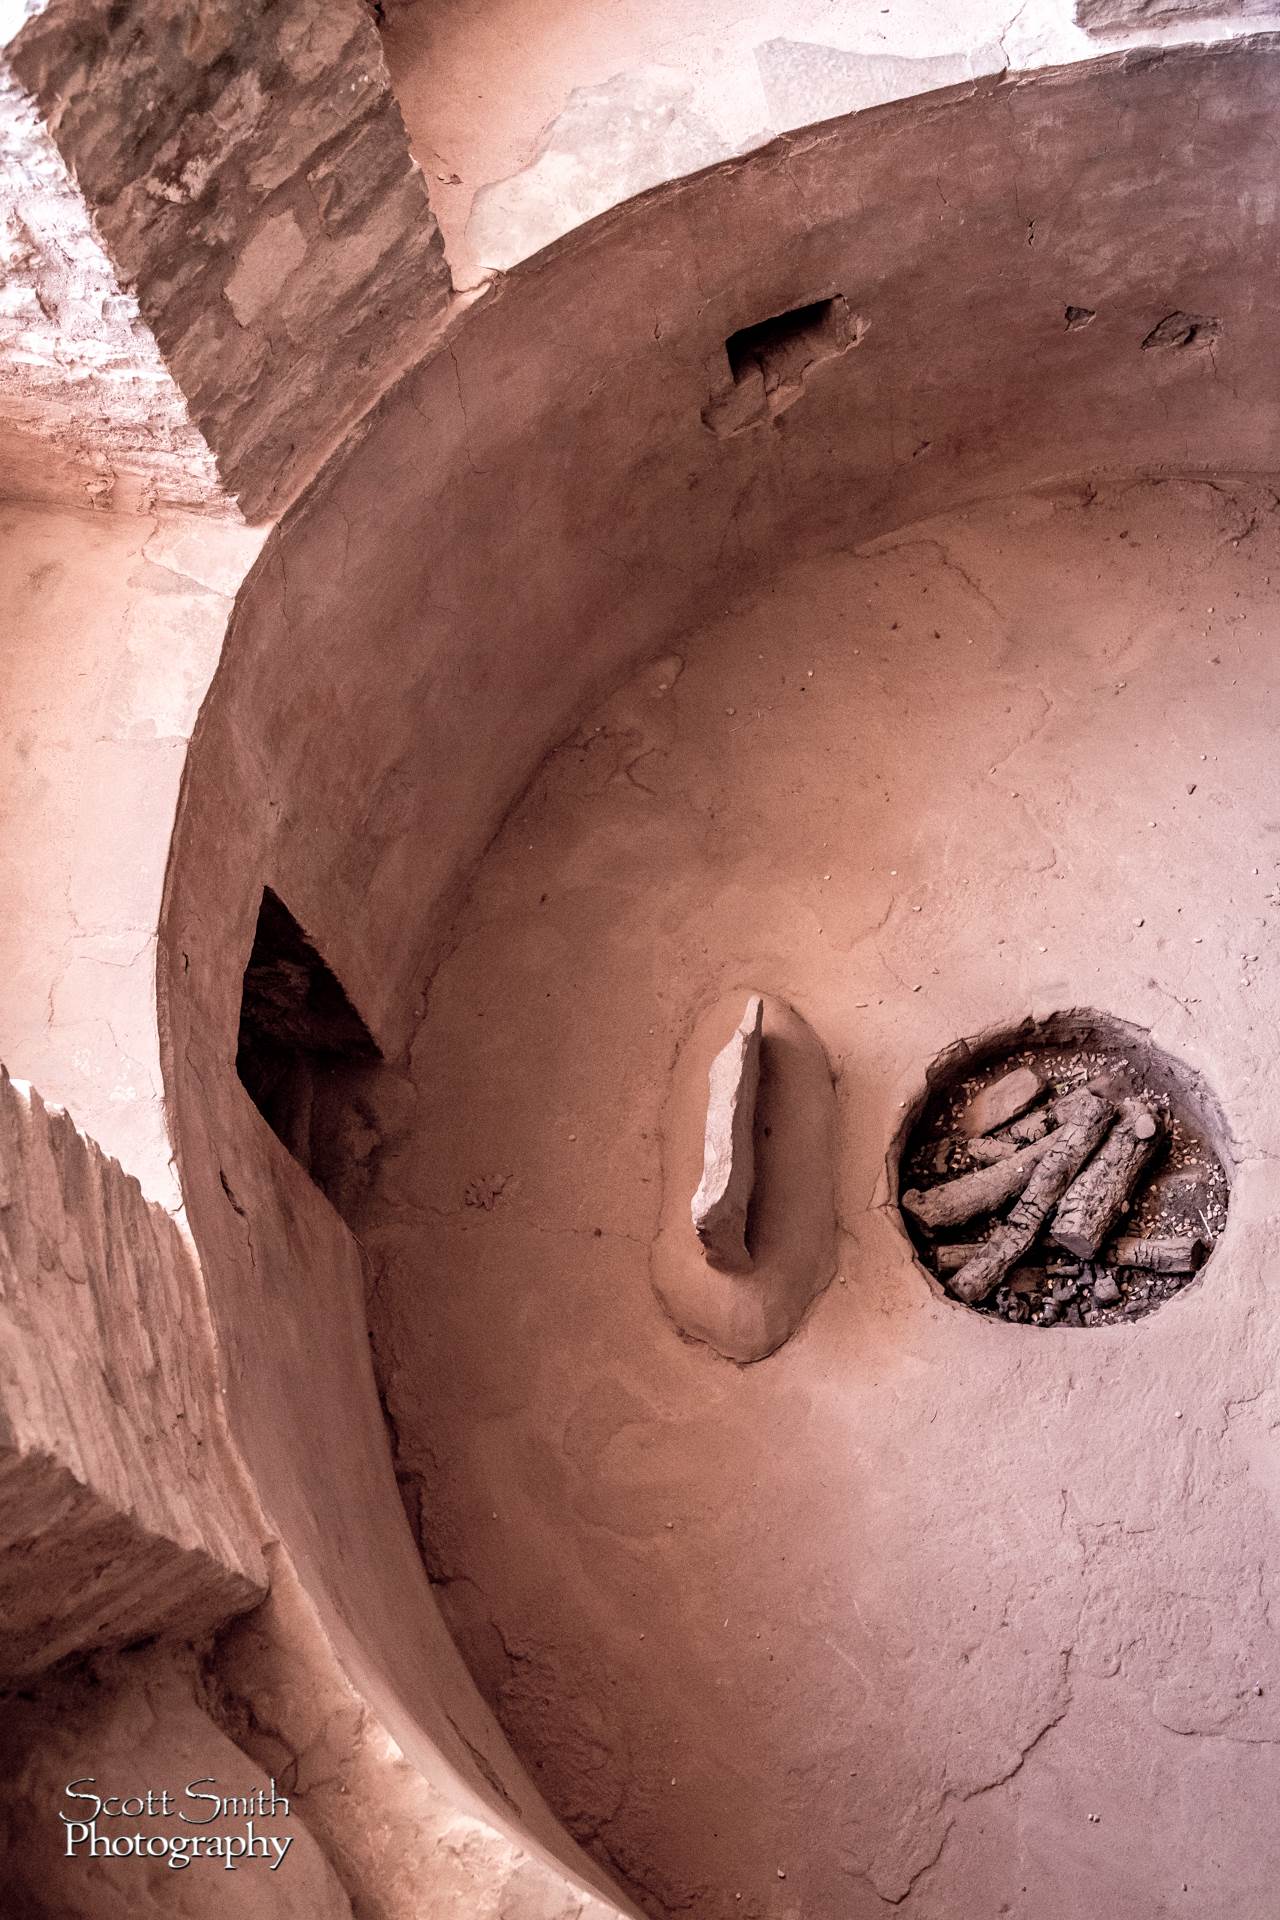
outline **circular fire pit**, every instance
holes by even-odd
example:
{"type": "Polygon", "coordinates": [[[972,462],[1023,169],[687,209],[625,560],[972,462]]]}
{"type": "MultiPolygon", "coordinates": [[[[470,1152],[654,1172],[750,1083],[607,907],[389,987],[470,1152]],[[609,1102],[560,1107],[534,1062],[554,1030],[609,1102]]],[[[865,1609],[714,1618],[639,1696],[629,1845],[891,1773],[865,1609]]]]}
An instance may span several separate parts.
{"type": "Polygon", "coordinates": [[[1143,1030],[1094,1011],[1073,1010],[947,1050],[927,1075],[927,1089],[902,1135],[897,1182],[901,1215],[921,1263],[949,1294],[978,1311],[1024,1325],[1099,1326],[1144,1316],[1187,1285],[1201,1272],[1225,1226],[1230,1192],[1224,1117],[1201,1077],[1156,1047],[1143,1030]]]}

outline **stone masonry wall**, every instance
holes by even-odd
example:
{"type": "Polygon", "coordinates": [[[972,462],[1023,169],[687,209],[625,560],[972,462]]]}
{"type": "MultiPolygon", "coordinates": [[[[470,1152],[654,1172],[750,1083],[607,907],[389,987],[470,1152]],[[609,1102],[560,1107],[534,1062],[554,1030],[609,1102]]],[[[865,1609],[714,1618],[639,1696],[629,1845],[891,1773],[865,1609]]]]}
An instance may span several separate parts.
{"type": "Polygon", "coordinates": [[[82,507],[151,506],[158,501],[229,512],[209,450],[189,419],[185,403],[130,295],[122,291],[84,205],[32,102],[0,62],[0,494],[8,498],[55,500],[82,507]]]}
{"type": "Polygon", "coordinates": [[[9,44],[12,67],[35,98],[91,210],[121,278],[131,287],[227,483],[251,519],[278,512],[427,336],[452,292],[440,238],[389,82],[374,21],[359,0],[199,0],[48,0],[9,44]]]}
{"type": "Polygon", "coordinates": [[[1276,0],[1075,0],[1075,18],[1079,26],[1092,33],[1115,34],[1155,27],[1170,27],[1179,23],[1223,19],[1239,21],[1274,21],[1277,10],[1276,0]]]}
{"type": "Polygon", "coordinates": [[[47,1108],[0,1069],[0,1618],[4,1623],[0,1679],[26,1678],[75,1652],[124,1644],[161,1632],[187,1639],[258,1603],[265,1588],[260,1524],[226,1430],[209,1323],[194,1260],[171,1217],[144,1199],[136,1183],[79,1134],[65,1114],[47,1108]]]}

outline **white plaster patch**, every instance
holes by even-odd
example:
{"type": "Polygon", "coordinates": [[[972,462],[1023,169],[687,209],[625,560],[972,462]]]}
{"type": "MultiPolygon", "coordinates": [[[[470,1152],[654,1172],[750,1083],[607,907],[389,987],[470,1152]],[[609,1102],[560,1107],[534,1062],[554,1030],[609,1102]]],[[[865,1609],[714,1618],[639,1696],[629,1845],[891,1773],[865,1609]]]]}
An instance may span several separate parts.
{"type": "Polygon", "coordinates": [[[666,67],[648,66],[615,75],[602,85],[575,89],[564,111],[547,127],[532,164],[508,179],[486,187],[477,195],[467,232],[475,256],[487,267],[506,268],[613,205],[663,181],[729,157],[736,149],[696,108],[694,83],[687,75],[666,67]]]}
{"type": "Polygon", "coordinates": [[[915,58],[894,53],[865,53],[778,37],[761,44],[756,53],[770,119],[782,131],[956,84],[983,75],[1003,71],[1008,60],[997,42],[915,58]]]}

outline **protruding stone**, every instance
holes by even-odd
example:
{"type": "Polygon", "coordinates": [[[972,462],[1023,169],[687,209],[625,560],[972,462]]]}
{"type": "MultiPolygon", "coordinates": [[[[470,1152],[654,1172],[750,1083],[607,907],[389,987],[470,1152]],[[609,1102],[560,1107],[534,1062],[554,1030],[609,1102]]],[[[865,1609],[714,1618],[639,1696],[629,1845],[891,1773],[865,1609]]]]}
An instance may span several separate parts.
{"type": "Polygon", "coordinates": [[[789,1339],[810,1307],[835,1276],[837,1257],[835,1198],[836,1106],[830,1062],[818,1037],[792,1006],[764,993],[759,1045],[759,1082],[754,1103],[754,1176],[750,1202],[750,1265],[732,1270],[713,1265],[690,1228],[689,1196],[704,1153],[709,1079],[719,1058],[733,1050],[751,1030],[754,1008],[743,1018],[744,991],[734,991],[703,1011],[677,1057],[663,1128],[664,1160],[662,1218],[651,1252],[651,1281],[664,1310],[684,1337],[702,1342],[739,1365],[762,1360],[789,1339]]]}
{"type": "Polygon", "coordinates": [[[1030,1066],[1013,1070],[979,1092],[969,1104],[960,1121],[961,1131],[968,1137],[977,1137],[990,1133],[1014,1120],[1032,1106],[1045,1090],[1045,1083],[1041,1075],[1030,1066]]]}
{"type": "Polygon", "coordinates": [[[746,1239],[748,1212],[755,1182],[754,1125],[759,1084],[763,999],[752,994],[735,1034],[711,1062],[702,1177],[692,1202],[692,1222],[708,1263],[726,1272],[750,1269],[753,1260],[746,1239]]]}

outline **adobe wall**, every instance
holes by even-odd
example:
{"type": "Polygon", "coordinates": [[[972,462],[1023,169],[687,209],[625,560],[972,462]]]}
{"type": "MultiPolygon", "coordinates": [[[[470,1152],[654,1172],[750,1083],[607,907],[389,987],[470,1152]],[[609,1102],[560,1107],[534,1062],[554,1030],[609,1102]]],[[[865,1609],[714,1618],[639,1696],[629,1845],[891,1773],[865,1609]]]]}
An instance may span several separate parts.
{"type": "Polygon", "coordinates": [[[1269,340],[1277,290],[1276,206],[1251,186],[1248,155],[1266,150],[1280,77],[1276,48],[1263,41],[996,80],[833,124],[649,195],[524,265],[456,319],[447,340],[393,391],[272,539],[244,590],[189,760],[162,930],[161,996],[172,1119],[188,1207],[212,1294],[236,1438],[347,1671],[412,1763],[574,1862],[477,1702],[442,1627],[402,1520],[369,1366],[358,1248],[261,1119],[232,1072],[240,985],[263,885],[280,893],[346,987],[390,1058],[410,1034],[461,880],[538,761],[594,694],[791,558],[863,539],[962,499],[1100,468],[1272,470],[1280,452],[1280,372],[1269,340]],[[725,340],[771,315],[839,296],[850,320],[841,349],[781,396],[734,392],[725,340]],[[1156,330],[1175,313],[1194,316],[1183,345],[1156,330]],[[322,1410],[348,1409],[340,1437],[322,1410]]]}

